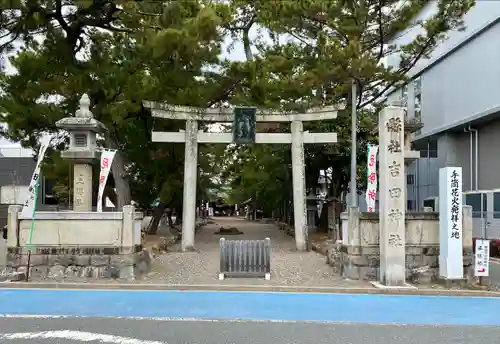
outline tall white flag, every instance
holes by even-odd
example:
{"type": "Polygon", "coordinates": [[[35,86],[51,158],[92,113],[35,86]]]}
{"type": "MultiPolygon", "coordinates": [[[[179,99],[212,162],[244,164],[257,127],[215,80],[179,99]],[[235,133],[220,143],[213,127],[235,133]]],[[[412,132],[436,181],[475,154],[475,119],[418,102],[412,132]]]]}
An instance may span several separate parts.
{"type": "Polygon", "coordinates": [[[100,170],[100,174],[98,191],[97,200],[97,211],[102,213],[102,199],[104,191],[113,160],[116,152],[116,150],[105,150],[101,153],[100,170]]]}
{"type": "Polygon", "coordinates": [[[367,174],[367,183],[366,196],[367,212],[375,212],[376,204],[376,198],[378,185],[377,174],[377,159],[378,145],[368,145],[368,151],[367,174]]]}
{"type": "Polygon", "coordinates": [[[28,193],[27,197],[23,205],[22,213],[21,214],[23,218],[32,218],[35,207],[35,202],[37,187],[37,183],[39,183],[41,165],[44,159],[45,154],[48,147],[54,135],[47,135],[42,138],[36,166],[35,167],[29,186],[28,193]]]}

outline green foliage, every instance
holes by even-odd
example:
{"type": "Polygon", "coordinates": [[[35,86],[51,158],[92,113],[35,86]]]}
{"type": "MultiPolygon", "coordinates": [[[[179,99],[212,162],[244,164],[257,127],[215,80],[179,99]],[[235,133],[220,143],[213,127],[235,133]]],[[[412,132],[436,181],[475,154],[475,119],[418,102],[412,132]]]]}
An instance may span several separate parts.
{"type": "MultiPolygon", "coordinates": [[[[234,105],[300,111],[317,106],[350,104],[352,80],[358,85],[359,128],[358,137],[360,182],[364,180],[367,143],[376,142],[377,103],[389,89],[404,84],[409,71],[419,60],[427,57],[452,29],[461,29],[463,16],[474,4],[473,0],[453,1],[437,0],[437,14],[425,21],[419,21],[418,14],[429,2],[421,0],[400,1],[396,0],[300,0],[294,1],[234,0],[225,2],[205,0],[156,1],[102,0],[0,1],[0,34],[5,37],[0,48],[2,53],[12,52],[14,40],[24,48],[12,54],[10,62],[16,70],[15,74],[0,73],[0,107],[3,122],[9,126],[0,134],[27,147],[37,148],[38,139],[43,132],[56,132],[55,121],[74,113],[78,100],[84,92],[91,97],[93,115],[107,126],[108,131],[99,144],[121,151],[113,164],[113,180],[122,203],[132,198],[145,206],[158,197],[171,206],[180,206],[182,199],[184,150],[182,145],[151,143],[151,130],[178,131],[183,124],[172,121],[155,121],[142,106],[142,100],[164,101],[172,104],[205,107],[228,102],[234,105]],[[244,45],[247,62],[233,62],[220,59],[222,43],[227,35],[244,45]],[[401,46],[390,45],[406,28],[421,24],[423,30],[415,39],[401,46]],[[401,55],[399,68],[388,68],[381,62],[395,54],[401,55]],[[253,39],[249,33],[252,28],[259,28],[263,34],[253,39]],[[263,39],[264,33],[272,38],[272,45],[263,39]]],[[[200,198],[214,196],[204,189],[233,186],[232,199],[239,202],[252,198],[271,209],[289,201],[292,189],[290,146],[230,146],[226,151],[214,146],[200,147],[200,198]],[[214,174],[225,178],[218,187],[212,178],[214,174]]],[[[337,197],[346,190],[349,178],[350,150],[350,108],[339,112],[337,120],[312,122],[305,125],[305,130],[338,133],[338,145],[307,145],[306,150],[307,188],[315,188],[319,169],[333,168],[332,194],[337,197]]],[[[60,198],[67,198],[68,168],[52,151],[44,169],[59,181],[57,188],[60,198]]],[[[67,138],[60,136],[59,150],[67,144],[67,138]]],[[[272,130],[290,132],[285,125],[272,130]]]]}
{"type": "MultiPolygon", "coordinates": [[[[418,61],[427,57],[446,36],[448,31],[463,28],[462,18],[474,4],[473,0],[459,1],[437,1],[437,12],[430,18],[424,21],[418,19],[418,14],[428,5],[427,1],[372,0],[356,1],[334,0],[263,1],[234,0],[231,5],[238,10],[231,23],[226,27],[233,37],[243,42],[248,62],[244,63],[249,80],[234,99],[240,104],[299,111],[316,106],[335,105],[340,103],[351,104],[351,85],[354,79],[357,85],[358,128],[358,179],[361,186],[365,184],[366,156],[367,144],[377,142],[377,115],[379,108],[377,104],[390,89],[400,87],[407,79],[407,74],[418,61]],[[422,28],[421,32],[411,41],[399,46],[390,43],[404,31],[419,24],[422,28]],[[259,27],[271,37],[273,44],[266,44],[261,36],[251,42],[248,33],[253,24],[259,27]],[[399,54],[399,68],[386,67],[383,62],[387,57],[396,58],[399,54]]],[[[333,167],[332,195],[337,197],[347,190],[350,175],[351,139],[350,106],[344,111],[340,111],[337,120],[314,122],[305,125],[306,130],[321,132],[337,132],[339,143],[332,145],[306,145],[306,171],[307,187],[315,187],[319,170],[333,167]]],[[[242,165],[238,176],[231,176],[231,181],[249,178],[251,187],[266,191],[276,185],[275,175],[284,168],[279,164],[276,170],[266,170],[266,175],[255,172],[256,160],[242,165]],[[255,182],[256,176],[270,181],[264,184],[255,182]]],[[[257,155],[264,149],[255,146],[252,151],[257,155]]],[[[287,148],[282,147],[282,156],[288,155],[287,148]]],[[[250,192],[234,191],[247,197],[250,192]]],[[[281,191],[285,195],[291,185],[281,191]]],[[[267,201],[260,197],[259,202],[267,201]]]]}
{"type": "MultiPolygon", "coordinates": [[[[25,1],[17,3],[3,2],[0,31],[22,41],[24,48],[9,59],[16,72],[10,75],[5,72],[0,76],[0,85],[4,92],[0,98],[1,120],[9,125],[2,135],[27,147],[37,148],[38,139],[43,132],[56,132],[55,122],[64,117],[73,115],[79,98],[84,93],[89,93],[94,117],[106,125],[108,132],[100,143],[107,148],[117,148],[122,154],[113,164],[113,174],[118,193],[130,200],[130,190],[134,199],[145,206],[160,195],[162,202],[181,204],[184,149],[180,145],[151,143],[151,129],[178,131],[183,124],[169,121],[155,122],[142,105],[143,100],[165,101],[174,104],[205,107],[213,102],[225,100],[224,79],[217,73],[207,71],[206,67],[217,63],[222,37],[217,29],[224,19],[224,7],[219,5],[210,6],[194,1],[177,1],[166,5],[153,1],[25,1]],[[72,16],[59,17],[71,6],[78,6],[72,16]],[[36,31],[45,34],[38,40],[31,39],[36,31]],[[17,5],[22,6],[21,11],[15,11],[17,5]]],[[[46,166],[47,171],[59,181],[56,189],[61,200],[68,197],[68,176],[62,176],[67,169],[55,156],[53,161],[62,167],[46,166]]],[[[64,150],[67,139],[58,147],[64,150]]]]}

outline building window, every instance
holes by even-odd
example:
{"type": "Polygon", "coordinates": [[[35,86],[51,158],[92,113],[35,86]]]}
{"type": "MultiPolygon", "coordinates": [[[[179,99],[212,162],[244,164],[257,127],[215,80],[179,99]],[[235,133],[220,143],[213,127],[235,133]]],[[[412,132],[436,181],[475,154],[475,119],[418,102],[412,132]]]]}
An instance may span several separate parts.
{"type": "Polygon", "coordinates": [[[493,195],[493,218],[498,219],[500,218],[500,192],[494,192],[493,195]]]}
{"type": "Polygon", "coordinates": [[[415,183],[415,175],[413,174],[407,174],[407,185],[414,185],[415,183]]]}
{"type": "Polygon", "coordinates": [[[420,158],[436,158],[438,157],[437,152],[437,150],[421,150],[420,153],[420,158]]]}
{"type": "Polygon", "coordinates": [[[415,200],[407,200],[407,210],[411,211],[415,211],[416,209],[416,204],[415,200]]]}
{"type": "Polygon", "coordinates": [[[466,205],[472,206],[472,214],[473,218],[486,218],[487,214],[487,199],[485,194],[481,193],[477,193],[473,194],[466,194],[465,201],[466,205]],[[481,207],[481,202],[482,204],[482,210],[481,207]]]}
{"type": "Polygon", "coordinates": [[[86,147],[87,145],[87,135],[85,134],[75,134],[75,146],[78,147],[86,147]]]}

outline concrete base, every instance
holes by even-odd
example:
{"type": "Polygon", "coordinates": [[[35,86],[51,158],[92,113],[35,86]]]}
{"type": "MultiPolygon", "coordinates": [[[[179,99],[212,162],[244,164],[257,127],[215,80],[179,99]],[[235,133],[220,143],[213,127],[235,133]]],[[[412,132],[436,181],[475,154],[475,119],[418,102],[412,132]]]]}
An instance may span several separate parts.
{"type": "Polygon", "coordinates": [[[416,289],[418,288],[414,286],[406,283],[402,286],[387,286],[378,281],[374,281],[370,282],[372,286],[378,289],[387,289],[391,290],[406,289],[416,289]]]}

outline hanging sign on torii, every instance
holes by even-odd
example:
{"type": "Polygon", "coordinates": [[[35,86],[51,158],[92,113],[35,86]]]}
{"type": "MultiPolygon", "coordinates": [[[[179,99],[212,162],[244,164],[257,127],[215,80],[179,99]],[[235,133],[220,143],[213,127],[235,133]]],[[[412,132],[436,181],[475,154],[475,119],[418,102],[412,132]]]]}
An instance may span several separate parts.
{"type": "Polygon", "coordinates": [[[256,119],[257,107],[237,107],[234,109],[233,132],[233,142],[237,144],[250,144],[255,143],[256,133],[256,119]]]}

